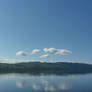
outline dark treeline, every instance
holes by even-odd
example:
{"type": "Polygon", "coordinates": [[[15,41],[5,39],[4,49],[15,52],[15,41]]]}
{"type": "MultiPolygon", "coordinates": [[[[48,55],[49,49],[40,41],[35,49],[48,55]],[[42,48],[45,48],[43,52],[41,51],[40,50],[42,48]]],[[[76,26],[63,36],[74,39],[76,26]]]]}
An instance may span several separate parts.
{"type": "Polygon", "coordinates": [[[58,75],[67,74],[80,74],[91,73],[92,71],[92,65],[79,63],[69,63],[63,62],[51,63],[47,63],[33,62],[27,62],[29,63],[24,63],[10,64],[0,63],[0,73],[22,73],[37,74],[42,74],[40,73],[45,74],[60,74],[58,75]]]}

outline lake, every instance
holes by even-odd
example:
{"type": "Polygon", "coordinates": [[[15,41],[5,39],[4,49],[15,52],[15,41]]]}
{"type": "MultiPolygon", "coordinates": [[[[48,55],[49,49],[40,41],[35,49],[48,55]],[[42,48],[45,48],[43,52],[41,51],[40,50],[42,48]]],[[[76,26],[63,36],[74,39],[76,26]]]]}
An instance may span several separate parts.
{"type": "Polygon", "coordinates": [[[69,75],[65,76],[53,75],[45,75],[41,74],[40,76],[27,74],[17,74],[14,73],[10,74],[0,74],[0,92],[92,92],[92,74],[78,75],[69,75]]]}

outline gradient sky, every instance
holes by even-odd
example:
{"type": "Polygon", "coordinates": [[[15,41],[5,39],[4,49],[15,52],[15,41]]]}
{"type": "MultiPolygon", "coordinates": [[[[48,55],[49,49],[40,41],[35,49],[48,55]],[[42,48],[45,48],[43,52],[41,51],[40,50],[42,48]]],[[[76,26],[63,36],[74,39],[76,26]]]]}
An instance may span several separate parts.
{"type": "Polygon", "coordinates": [[[13,58],[17,58],[16,56],[16,52],[20,50],[22,50],[30,52],[33,50],[31,49],[38,48],[42,49],[46,47],[48,47],[46,48],[53,47],[58,48],[71,50],[72,51],[72,55],[67,56],[63,56],[62,55],[61,60],[67,59],[65,60],[78,60],[86,62],[87,61],[92,61],[92,0],[0,0],[0,57],[6,57],[13,58]]]}

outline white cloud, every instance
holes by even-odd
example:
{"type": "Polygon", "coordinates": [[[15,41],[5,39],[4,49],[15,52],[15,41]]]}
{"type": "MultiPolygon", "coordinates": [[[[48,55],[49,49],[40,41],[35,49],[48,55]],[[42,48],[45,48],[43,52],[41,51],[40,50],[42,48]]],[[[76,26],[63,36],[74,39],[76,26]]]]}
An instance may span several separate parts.
{"type": "Polygon", "coordinates": [[[56,53],[56,54],[61,55],[68,55],[73,53],[69,50],[65,49],[58,49],[56,53]]]}
{"type": "Polygon", "coordinates": [[[54,54],[57,50],[58,49],[52,48],[44,48],[43,51],[47,53],[54,54]]]}
{"type": "Polygon", "coordinates": [[[71,51],[66,49],[62,49],[50,48],[44,48],[43,51],[50,54],[54,54],[63,55],[68,55],[73,53],[71,51]]]}
{"type": "Polygon", "coordinates": [[[40,56],[40,58],[45,58],[49,57],[49,54],[45,54],[45,55],[40,56]]]}
{"type": "Polygon", "coordinates": [[[34,49],[32,52],[32,54],[40,53],[41,51],[38,49],[34,49]]]}
{"type": "Polygon", "coordinates": [[[15,53],[17,54],[15,55],[20,56],[28,56],[28,53],[21,51],[19,51],[15,53]]]}

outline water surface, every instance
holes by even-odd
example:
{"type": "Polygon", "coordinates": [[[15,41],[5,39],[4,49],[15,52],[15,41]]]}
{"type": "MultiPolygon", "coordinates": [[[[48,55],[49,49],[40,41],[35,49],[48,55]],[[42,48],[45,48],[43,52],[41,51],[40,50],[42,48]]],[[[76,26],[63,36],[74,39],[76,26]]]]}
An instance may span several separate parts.
{"type": "Polygon", "coordinates": [[[25,74],[18,74],[12,73],[14,74],[0,74],[0,92],[92,92],[92,74],[80,75],[70,75],[66,76],[50,75],[41,75],[41,76],[25,74]]]}

